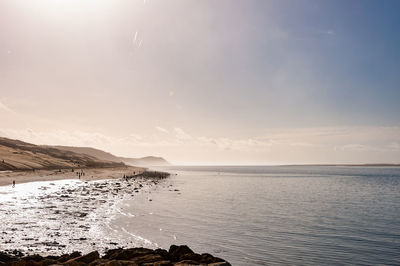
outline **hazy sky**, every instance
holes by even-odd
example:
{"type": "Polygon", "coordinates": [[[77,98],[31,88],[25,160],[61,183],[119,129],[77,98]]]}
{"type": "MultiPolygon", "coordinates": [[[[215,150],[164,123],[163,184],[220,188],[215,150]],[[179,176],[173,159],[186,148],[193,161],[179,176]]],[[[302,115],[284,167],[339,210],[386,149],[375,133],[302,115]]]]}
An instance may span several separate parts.
{"type": "Polygon", "coordinates": [[[292,0],[260,1],[238,0],[137,0],[2,0],[0,6],[0,135],[40,144],[54,144],[97,147],[122,156],[160,155],[175,163],[252,164],[300,163],[359,163],[382,162],[400,163],[400,1],[356,1],[292,0]]]}

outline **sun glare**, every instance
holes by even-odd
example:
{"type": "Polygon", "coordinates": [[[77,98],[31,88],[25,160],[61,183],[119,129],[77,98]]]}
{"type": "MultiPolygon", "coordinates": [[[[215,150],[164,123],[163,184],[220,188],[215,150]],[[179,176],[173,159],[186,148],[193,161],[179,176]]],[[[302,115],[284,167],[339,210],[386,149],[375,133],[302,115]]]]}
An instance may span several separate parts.
{"type": "Polygon", "coordinates": [[[28,0],[22,0],[17,2],[21,4],[26,8],[32,9],[41,13],[56,15],[67,15],[73,13],[86,13],[88,14],[93,13],[97,13],[108,9],[112,1],[108,0],[34,0],[36,1],[28,0]]]}

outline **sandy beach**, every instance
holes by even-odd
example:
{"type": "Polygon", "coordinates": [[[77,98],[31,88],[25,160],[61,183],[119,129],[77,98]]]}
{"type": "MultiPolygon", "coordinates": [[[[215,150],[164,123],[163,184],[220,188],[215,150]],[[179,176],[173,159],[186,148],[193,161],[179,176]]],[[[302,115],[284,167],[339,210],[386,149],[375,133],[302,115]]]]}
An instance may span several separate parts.
{"type": "MultiPolygon", "coordinates": [[[[128,167],[119,169],[84,169],[85,175],[82,179],[78,179],[74,173],[47,171],[38,171],[34,173],[19,172],[3,173],[2,182],[5,186],[0,186],[0,214],[3,220],[0,227],[0,249],[5,251],[17,249],[30,254],[34,253],[45,254],[58,254],[80,250],[86,252],[97,250],[101,251],[118,246],[141,246],[153,248],[157,248],[157,245],[137,236],[130,236],[129,242],[120,241],[122,232],[117,232],[108,225],[115,215],[124,212],[119,203],[122,199],[137,197],[141,195],[147,198],[159,183],[165,185],[169,182],[157,176],[155,172],[149,173],[154,177],[148,177],[145,173],[124,180],[123,175],[132,175],[138,171],[143,171],[143,168],[128,167]],[[8,181],[13,179],[17,180],[16,186],[12,187],[8,181]]],[[[130,217],[134,217],[134,214],[126,213],[130,217]]]]}
{"type": "Polygon", "coordinates": [[[96,168],[74,169],[73,173],[71,169],[50,170],[20,171],[0,171],[0,186],[12,185],[14,180],[17,184],[29,182],[42,181],[48,181],[70,179],[74,179],[86,181],[109,179],[116,179],[121,178],[125,175],[131,176],[137,174],[142,173],[146,169],[141,167],[123,166],[124,167],[106,168],[96,168]],[[78,172],[85,173],[79,177],[78,172]]]}

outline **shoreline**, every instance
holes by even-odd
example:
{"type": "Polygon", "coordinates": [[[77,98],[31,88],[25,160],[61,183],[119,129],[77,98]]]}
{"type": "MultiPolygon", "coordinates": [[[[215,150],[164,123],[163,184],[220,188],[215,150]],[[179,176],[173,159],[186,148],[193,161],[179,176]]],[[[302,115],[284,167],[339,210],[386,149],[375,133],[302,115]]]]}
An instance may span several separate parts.
{"type": "Polygon", "coordinates": [[[47,170],[34,170],[36,171],[28,170],[4,171],[0,171],[0,186],[5,186],[12,185],[14,180],[17,185],[22,183],[26,183],[40,181],[72,180],[91,181],[99,180],[116,179],[123,178],[125,174],[125,176],[131,176],[146,172],[147,168],[141,167],[127,166],[122,167],[102,168],[79,168],[72,170],[73,169],[47,170]],[[82,172],[85,174],[78,177],[78,172],[82,172]]]}
{"type": "Polygon", "coordinates": [[[23,177],[26,182],[15,189],[9,186],[2,186],[3,190],[0,194],[1,202],[0,214],[3,218],[3,222],[0,228],[2,235],[0,242],[0,250],[5,251],[17,250],[30,255],[34,254],[49,255],[70,253],[76,250],[86,253],[96,250],[100,252],[117,247],[123,247],[140,246],[154,249],[158,245],[140,237],[132,239],[120,236],[125,232],[117,233],[110,223],[115,216],[123,213],[130,217],[134,217],[134,213],[127,212],[119,203],[123,200],[135,198],[140,195],[150,195],[152,190],[156,188],[157,184],[164,183],[168,173],[151,171],[142,172],[134,176],[125,170],[133,170],[129,168],[116,173],[112,176],[109,175],[110,169],[101,169],[103,176],[95,178],[75,179],[61,177],[57,180],[53,179],[53,175],[45,176],[47,180],[34,180],[23,177]],[[127,176],[124,180],[124,172],[127,176]]]}
{"type": "MultiPolygon", "coordinates": [[[[29,186],[30,189],[44,191],[33,197],[29,196],[24,198],[12,197],[11,202],[6,200],[2,203],[6,208],[0,212],[5,212],[12,216],[10,209],[15,214],[25,216],[17,206],[29,212],[36,213],[35,217],[23,220],[17,218],[18,222],[9,227],[14,218],[6,217],[2,227],[3,236],[0,245],[0,264],[11,265],[150,265],[172,265],[176,266],[195,265],[230,266],[230,262],[207,253],[196,253],[185,245],[171,245],[169,249],[160,248],[156,243],[150,242],[150,246],[145,242],[134,242],[120,239],[117,234],[113,239],[109,234],[115,234],[107,221],[95,225],[90,223],[99,218],[112,216],[111,212],[98,213],[99,208],[110,207],[114,209],[119,200],[127,195],[131,197],[144,193],[151,193],[149,189],[171,174],[157,171],[145,171],[134,176],[118,177],[111,179],[96,178],[91,180],[100,182],[87,182],[77,179],[68,179],[48,180],[38,186],[29,186]],[[103,227],[102,237],[96,239],[91,230],[94,225],[94,231],[97,231],[103,227]],[[38,227],[38,222],[45,223],[45,228],[38,227]],[[15,202],[26,203],[32,207],[23,206],[15,202]],[[57,181],[67,181],[56,185],[57,181]],[[71,205],[71,201],[78,203],[71,205]],[[42,214],[36,214],[39,210],[42,214]],[[36,203],[40,203],[38,208],[36,203]]],[[[128,217],[133,215],[127,212],[128,217]]],[[[128,173],[124,171],[117,174],[128,173]]],[[[121,213],[122,209],[116,209],[121,213]]],[[[36,180],[40,182],[44,180],[36,180]]]]}

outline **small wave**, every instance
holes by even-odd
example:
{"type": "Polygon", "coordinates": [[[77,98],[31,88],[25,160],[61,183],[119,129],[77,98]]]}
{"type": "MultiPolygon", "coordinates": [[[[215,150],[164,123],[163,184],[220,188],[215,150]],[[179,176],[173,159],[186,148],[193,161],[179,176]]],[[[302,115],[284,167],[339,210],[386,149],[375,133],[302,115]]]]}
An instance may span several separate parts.
{"type": "Polygon", "coordinates": [[[131,236],[137,240],[138,240],[149,246],[153,246],[158,247],[158,244],[151,242],[151,241],[140,236],[134,235],[136,234],[131,233],[128,231],[123,227],[121,227],[122,231],[131,236]]]}

